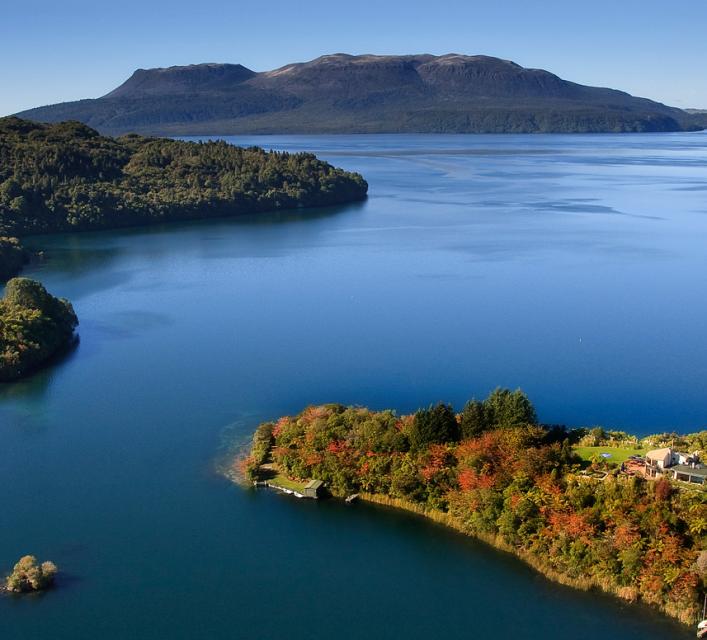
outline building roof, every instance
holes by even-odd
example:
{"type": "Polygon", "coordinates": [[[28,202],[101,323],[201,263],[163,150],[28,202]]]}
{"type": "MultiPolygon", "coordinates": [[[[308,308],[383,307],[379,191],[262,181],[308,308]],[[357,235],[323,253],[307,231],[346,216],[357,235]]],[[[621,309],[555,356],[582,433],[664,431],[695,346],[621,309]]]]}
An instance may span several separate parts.
{"type": "Polygon", "coordinates": [[[674,466],[670,467],[670,471],[674,472],[679,473],[706,478],[707,476],[707,467],[701,465],[693,468],[692,466],[679,464],[674,466]]]}
{"type": "Polygon", "coordinates": [[[645,456],[648,459],[658,460],[662,460],[668,455],[672,455],[672,450],[669,448],[662,448],[660,449],[652,450],[647,452],[645,456]]]}
{"type": "Polygon", "coordinates": [[[323,481],[319,480],[311,480],[305,487],[305,489],[318,489],[323,485],[323,481]]]}

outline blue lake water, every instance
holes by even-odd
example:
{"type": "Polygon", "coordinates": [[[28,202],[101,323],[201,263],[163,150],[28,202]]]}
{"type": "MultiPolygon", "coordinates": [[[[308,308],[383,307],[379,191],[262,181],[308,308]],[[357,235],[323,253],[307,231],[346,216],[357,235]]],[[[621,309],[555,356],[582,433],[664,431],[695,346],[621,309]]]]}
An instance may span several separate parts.
{"type": "Polygon", "coordinates": [[[367,202],[340,208],[135,230],[35,238],[30,243],[46,251],[46,261],[27,270],[54,293],[71,298],[80,318],[81,346],[63,361],[23,382],[0,386],[0,571],[26,552],[54,560],[63,570],[59,589],[38,598],[0,598],[0,638],[61,638],[377,638],[478,637],[558,639],[692,637],[692,632],[646,610],[550,584],[514,559],[413,516],[375,507],[305,502],[232,485],[218,474],[219,462],[263,420],[298,411],[307,404],[333,401],[408,411],[441,399],[460,406],[500,385],[526,389],[544,422],[616,427],[642,434],[665,430],[694,431],[707,426],[707,250],[707,137],[706,133],[615,136],[379,136],[235,137],[228,140],[285,150],[308,150],[367,177],[371,194],[367,202]]]}

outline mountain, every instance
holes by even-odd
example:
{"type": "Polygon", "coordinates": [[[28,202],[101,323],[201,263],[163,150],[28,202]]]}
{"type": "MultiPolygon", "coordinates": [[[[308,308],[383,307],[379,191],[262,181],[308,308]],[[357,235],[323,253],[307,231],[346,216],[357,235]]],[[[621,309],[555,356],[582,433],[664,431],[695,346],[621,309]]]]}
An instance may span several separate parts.
{"type": "Polygon", "coordinates": [[[78,120],[108,135],[130,132],[166,135],[260,133],[511,132],[608,132],[673,131],[701,128],[702,118],[656,102],[611,89],[590,87],[570,82],[544,70],[525,68],[513,62],[487,56],[445,55],[382,56],[336,54],[258,74],[238,64],[205,64],[135,71],[127,81],[103,97],[41,107],[22,112],[19,117],[46,122],[78,120]]]}
{"type": "Polygon", "coordinates": [[[707,129],[707,109],[685,109],[686,113],[690,114],[693,122],[698,128],[703,129],[707,129]]]}

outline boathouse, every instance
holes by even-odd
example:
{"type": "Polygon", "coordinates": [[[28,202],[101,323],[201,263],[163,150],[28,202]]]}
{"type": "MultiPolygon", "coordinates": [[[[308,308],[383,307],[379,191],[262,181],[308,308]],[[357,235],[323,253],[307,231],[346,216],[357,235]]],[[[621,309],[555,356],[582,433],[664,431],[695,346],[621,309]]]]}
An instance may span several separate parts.
{"type": "Polygon", "coordinates": [[[323,482],[320,480],[312,480],[304,487],[303,492],[304,497],[308,498],[312,498],[316,499],[320,497],[320,494],[323,487],[323,482]]]}

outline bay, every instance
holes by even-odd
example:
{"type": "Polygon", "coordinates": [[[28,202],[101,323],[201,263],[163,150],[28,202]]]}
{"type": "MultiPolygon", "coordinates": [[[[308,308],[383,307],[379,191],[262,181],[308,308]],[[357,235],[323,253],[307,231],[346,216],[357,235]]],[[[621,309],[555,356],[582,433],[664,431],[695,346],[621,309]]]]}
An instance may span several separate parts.
{"type": "Polygon", "coordinates": [[[695,431],[707,424],[707,349],[705,283],[707,276],[707,134],[676,134],[581,136],[277,136],[228,138],[235,143],[292,151],[307,150],[368,178],[371,194],[367,202],[345,207],[142,229],[31,238],[30,245],[45,249],[46,259],[26,272],[72,302],[80,318],[81,345],[64,360],[23,382],[0,386],[0,566],[6,570],[24,552],[54,560],[63,571],[59,588],[39,598],[0,598],[2,638],[362,638],[433,637],[603,638],[692,637],[692,632],[643,608],[553,585],[508,556],[413,516],[376,507],[304,502],[232,485],[218,473],[231,448],[246,439],[259,422],[325,401],[408,411],[442,399],[460,408],[470,396],[483,397],[497,385],[524,388],[544,422],[623,428],[642,435],[662,430],[695,431]]]}

